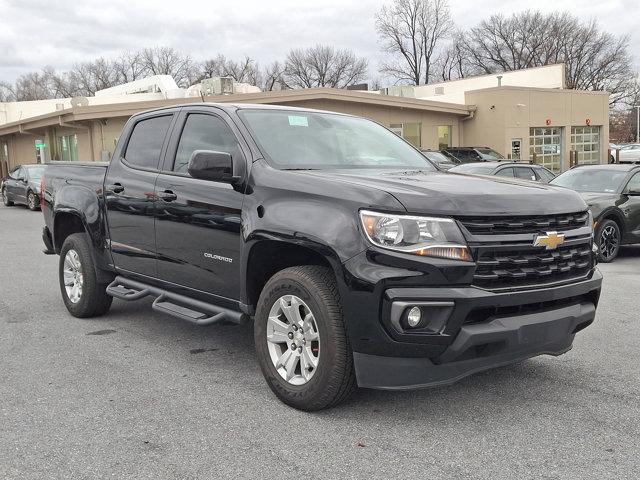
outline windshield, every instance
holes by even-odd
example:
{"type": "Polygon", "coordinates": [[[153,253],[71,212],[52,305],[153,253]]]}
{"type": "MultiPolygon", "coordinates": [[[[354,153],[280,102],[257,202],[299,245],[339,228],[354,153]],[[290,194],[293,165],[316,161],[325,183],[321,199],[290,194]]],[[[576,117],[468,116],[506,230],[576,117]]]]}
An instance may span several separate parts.
{"type": "Polygon", "coordinates": [[[479,174],[490,174],[494,170],[495,166],[488,166],[481,164],[476,164],[470,163],[468,164],[460,165],[450,169],[450,172],[458,173],[479,174]]]}
{"type": "Polygon", "coordinates": [[[550,184],[569,188],[577,191],[584,192],[615,193],[621,188],[624,180],[629,172],[600,169],[582,168],[567,171],[551,181],[550,184]]]}
{"type": "Polygon", "coordinates": [[[29,166],[31,167],[26,167],[30,179],[34,180],[38,180],[42,177],[44,170],[44,166],[29,166]]]}
{"type": "Polygon", "coordinates": [[[256,141],[273,166],[283,169],[315,169],[399,167],[435,171],[435,167],[416,150],[392,132],[371,121],[360,118],[319,112],[275,110],[243,109],[239,114],[251,132],[256,141]]]}
{"type": "Polygon", "coordinates": [[[440,152],[430,151],[423,151],[423,154],[430,160],[436,163],[441,164],[452,164],[454,163],[450,159],[440,152]]]}
{"type": "Polygon", "coordinates": [[[500,160],[505,158],[499,153],[489,148],[478,148],[477,150],[483,159],[488,160],[500,160]]]}

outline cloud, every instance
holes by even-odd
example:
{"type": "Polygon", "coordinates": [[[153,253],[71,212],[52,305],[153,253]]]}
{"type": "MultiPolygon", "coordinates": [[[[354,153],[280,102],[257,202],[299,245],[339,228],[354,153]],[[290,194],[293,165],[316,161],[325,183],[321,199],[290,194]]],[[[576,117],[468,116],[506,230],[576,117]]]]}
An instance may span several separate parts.
{"type": "MultiPolygon", "coordinates": [[[[145,0],[56,0],[0,0],[2,23],[0,30],[0,80],[13,81],[18,74],[50,65],[63,71],[76,63],[100,57],[114,57],[122,51],[162,45],[171,46],[192,55],[197,60],[215,57],[219,52],[232,59],[248,55],[263,64],[283,58],[291,48],[322,43],[348,48],[369,59],[371,75],[376,76],[377,67],[382,58],[374,26],[374,16],[385,0],[274,0],[270,1],[244,0],[235,2],[215,0],[188,0],[180,2],[168,2],[145,0]]],[[[545,11],[562,10],[584,13],[598,20],[601,27],[615,34],[630,34],[633,52],[640,50],[640,35],[636,23],[640,13],[637,1],[625,0],[539,0],[534,7],[545,11]]],[[[453,19],[462,27],[467,27],[494,13],[509,13],[522,10],[522,2],[515,0],[450,0],[453,19]]]]}

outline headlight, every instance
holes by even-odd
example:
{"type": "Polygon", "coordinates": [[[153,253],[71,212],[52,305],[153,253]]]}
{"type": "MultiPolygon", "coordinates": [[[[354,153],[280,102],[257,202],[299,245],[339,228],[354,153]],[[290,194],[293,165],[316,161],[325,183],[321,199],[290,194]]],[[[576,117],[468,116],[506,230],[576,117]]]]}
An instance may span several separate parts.
{"type": "Polygon", "coordinates": [[[473,261],[462,234],[453,219],[387,214],[369,211],[360,211],[361,222],[368,238],[374,245],[395,251],[423,256],[427,256],[469,261],[473,261]]]}

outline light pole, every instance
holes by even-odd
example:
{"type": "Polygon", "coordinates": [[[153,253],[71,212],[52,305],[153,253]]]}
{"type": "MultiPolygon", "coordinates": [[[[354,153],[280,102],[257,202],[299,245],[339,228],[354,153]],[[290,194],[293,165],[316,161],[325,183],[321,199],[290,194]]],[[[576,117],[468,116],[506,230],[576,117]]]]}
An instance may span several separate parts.
{"type": "Polygon", "coordinates": [[[640,105],[637,105],[633,107],[636,108],[637,112],[636,135],[636,143],[640,143],[640,105]]]}

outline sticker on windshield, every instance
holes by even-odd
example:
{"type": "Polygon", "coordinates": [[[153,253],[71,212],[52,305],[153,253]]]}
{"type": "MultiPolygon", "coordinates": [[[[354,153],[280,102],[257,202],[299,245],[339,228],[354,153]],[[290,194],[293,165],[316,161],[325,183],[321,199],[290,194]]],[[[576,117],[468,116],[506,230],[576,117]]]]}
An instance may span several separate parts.
{"type": "Polygon", "coordinates": [[[292,126],[299,126],[308,127],[308,118],[305,116],[288,115],[289,125],[292,126]]]}

